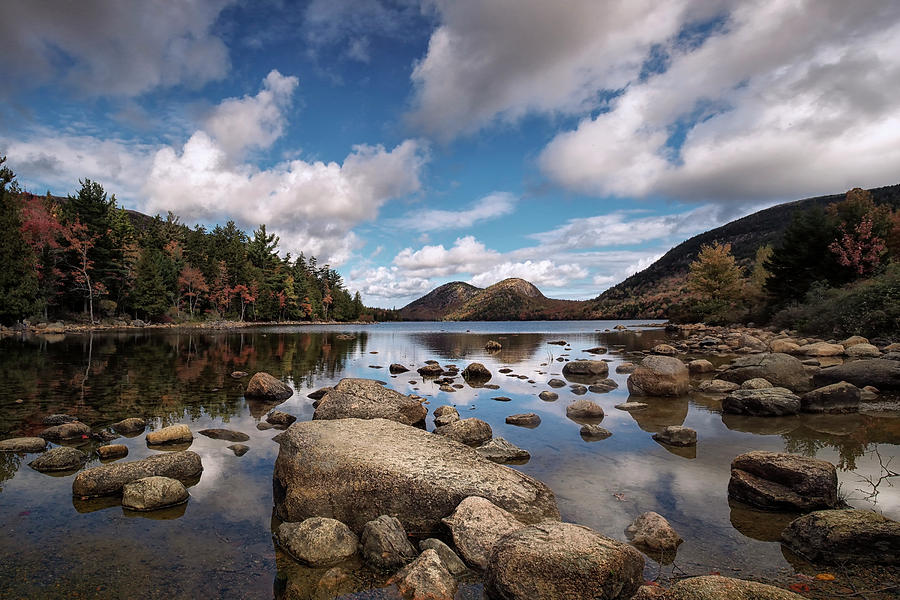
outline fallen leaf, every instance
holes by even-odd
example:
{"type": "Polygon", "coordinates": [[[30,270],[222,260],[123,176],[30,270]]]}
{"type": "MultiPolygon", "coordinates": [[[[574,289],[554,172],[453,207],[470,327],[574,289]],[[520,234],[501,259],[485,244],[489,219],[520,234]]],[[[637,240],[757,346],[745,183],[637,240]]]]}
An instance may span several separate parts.
{"type": "Polygon", "coordinates": [[[789,589],[795,592],[806,592],[810,590],[810,588],[807,584],[803,583],[795,583],[788,586],[789,589]]]}
{"type": "Polygon", "coordinates": [[[829,573],[820,573],[815,576],[815,579],[822,581],[833,581],[835,580],[835,576],[833,574],[829,573]]]}

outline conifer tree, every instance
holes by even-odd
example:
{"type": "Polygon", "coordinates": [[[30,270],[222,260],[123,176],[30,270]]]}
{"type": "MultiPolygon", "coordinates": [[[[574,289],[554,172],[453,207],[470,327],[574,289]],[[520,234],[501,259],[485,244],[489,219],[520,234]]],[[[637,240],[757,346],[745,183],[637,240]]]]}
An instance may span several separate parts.
{"type": "Polygon", "coordinates": [[[34,258],[21,233],[20,191],[14,180],[15,176],[11,169],[5,166],[6,156],[0,156],[0,230],[3,234],[0,238],[0,312],[0,322],[9,324],[30,315],[35,310],[35,301],[38,291],[38,284],[32,264],[34,258]]]}

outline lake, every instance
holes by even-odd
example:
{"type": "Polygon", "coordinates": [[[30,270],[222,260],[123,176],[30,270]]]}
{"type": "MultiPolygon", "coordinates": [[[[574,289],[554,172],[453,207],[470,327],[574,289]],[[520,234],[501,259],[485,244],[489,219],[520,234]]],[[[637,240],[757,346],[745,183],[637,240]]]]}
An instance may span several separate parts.
{"type": "MultiPolygon", "coordinates": [[[[900,455],[900,413],[886,411],[845,415],[815,415],[770,419],[721,415],[721,397],[698,394],[674,399],[639,399],[650,407],[631,413],[613,408],[627,399],[626,375],[616,374],[614,367],[674,335],[659,328],[635,327],[623,332],[604,332],[619,322],[404,323],[371,325],[267,327],[235,331],[146,330],[0,339],[0,439],[37,434],[49,414],[67,413],[98,429],[129,416],[151,418],[153,429],[176,423],[187,423],[196,435],[190,449],[202,456],[204,470],[186,505],[153,513],[125,512],[117,499],[86,502],[71,497],[72,474],[48,476],[26,466],[36,455],[0,454],[0,597],[314,598],[323,569],[302,568],[272,546],[272,469],[279,446],[270,440],[279,432],[255,427],[273,405],[247,401],[242,395],[247,379],[232,379],[232,371],[266,371],[289,382],[297,392],[277,408],[308,421],[314,412],[308,393],[346,377],[375,378],[404,393],[427,396],[429,413],[442,404],[455,404],[463,418],[475,416],[490,423],[495,434],[531,452],[531,461],[514,467],[545,482],[555,491],[563,520],[581,523],[615,539],[625,540],[624,528],[640,513],[653,510],[665,516],[685,540],[673,561],[648,558],[645,578],[717,572],[736,577],[778,577],[804,567],[782,550],[777,537],[792,515],[761,513],[728,501],[727,488],[731,458],[749,450],[787,451],[822,458],[838,465],[842,493],[854,507],[878,509],[891,518],[900,518],[900,489],[882,485],[873,500],[862,477],[880,474],[876,449],[884,460],[900,455]],[[557,389],[559,400],[544,403],[537,395],[563,368],[559,359],[598,358],[582,351],[597,346],[609,347],[610,375],[620,387],[606,394],[575,395],[567,388],[557,389]],[[449,394],[417,376],[415,369],[431,359],[463,368],[474,360],[488,367],[499,390],[465,387],[449,394]],[[601,404],[606,414],[601,424],[614,435],[590,443],[579,436],[580,424],[566,418],[566,405],[582,396],[601,404]],[[655,442],[650,435],[668,425],[685,425],[699,432],[696,449],[674,449],[655,442]],[[250,451],[240,458],[227,449],[230,442],[205,438],[197,430],[222,427],[248,433],[250,451]],[[534,429],[505,424],[506,415],[535,411],[543,421],[534,429]],[[390,363],[403,363],[413,371],[394,377],[388,373],[390,363]],[[483,347],[491,339],[501,342],[503,350],[489,354],[483,347]],[[565,339],[571,350],[547,342],[565,339]],[[497,372],[504,367],[512,368],[510,376],[497,372]]],[[[142,434],[113,441],[129,446],[129,461],[154,454],[142,434]]],[[[356,587],[377,586],[383,580],[362,570],[356,587]]],[[[478,585],[464,588],[463,596],[479,598],[478,585]]],[[[100,444],[87,439],[82,449],[92,450],[100,444]]],[[[86,467],[100,464],[95,454],[86,467]]]]}

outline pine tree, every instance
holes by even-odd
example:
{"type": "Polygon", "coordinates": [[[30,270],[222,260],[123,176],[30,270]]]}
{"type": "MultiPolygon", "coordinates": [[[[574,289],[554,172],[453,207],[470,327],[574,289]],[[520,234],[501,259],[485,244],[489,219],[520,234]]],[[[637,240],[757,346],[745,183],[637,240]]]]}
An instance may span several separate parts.
{"type": "Polygon", "coordinates": [[[163,314],[169,305],[169,299],[161,265],[163,261],[162,252],[157,249],[150,248],[143,251],[137,265],[136,272],[136,280],[130,298],[132,307],[137,311],[142,312],[148,320],[163,314]]]}
{"type": "Polygon", "coordinates": [[[0,230],[3,234],[0,238],[0,312],[0,322],[9,324],[32,314],[35,309],[35,301],[38,291],[38,284],[32,264],[34,258],[21,233],[22,221],[20,211],[21,206],[20,191],[14,180],[15,176],[11,169],[3,165],[6,160],[6,156],[0,156],[0,230]]]}

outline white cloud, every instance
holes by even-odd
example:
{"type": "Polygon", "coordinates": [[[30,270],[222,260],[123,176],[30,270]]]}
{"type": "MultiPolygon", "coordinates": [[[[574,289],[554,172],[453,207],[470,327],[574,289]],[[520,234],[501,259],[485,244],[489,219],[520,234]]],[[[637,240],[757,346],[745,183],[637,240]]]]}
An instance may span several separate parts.
{"type": "Polygon", "coordinates": [[[380,266],[373,269],[367,268],[357,269],[351,272],[347,282],[349,289],[359,290],[366,299],[373,298],[380,300],[396,301],[419,296],[429,291],[433,286],[429,279],[422,277],[412,277],[404,275],[397,266],[388,267],[380,266]]]}
{"type": "Polygon", "coordinates": [[[403,217],[390,220],[388,224],[393,227],[405,228],[423,232],[464,228],[468,228],[480,222],[492,220],[513,213],[518,198],[506,192],[494,192],[473,203],[469,208],[457,211],[438,209],[431,209],[413,210],[403,217]]]}
{"type": "Polygon", "coordinates": [[[561,288],[576,280],[582,279],[588,276],[588,271],[582,267],[574,264],[557,264],[550,260],[545,259],[535,261],[529,260],[522,262],[504,262],[493,267],[472,277],[470,281],[473,285],[480,287],[486,287],[507,278],[522,278],[540,287],[561,288]]]}
{"type": "Polygon", "coordinates": [[[393,261],[395,265],[406,271],[425,278],[440,277],[461,273],[468,273],[479,272],[501,261],[500,254],[487,248],[471,235],[456,239],[452,247],[448,249],[442,245],[425,246],[415,251],[411,248],[405,248],[396,255],[393,261]]]}

